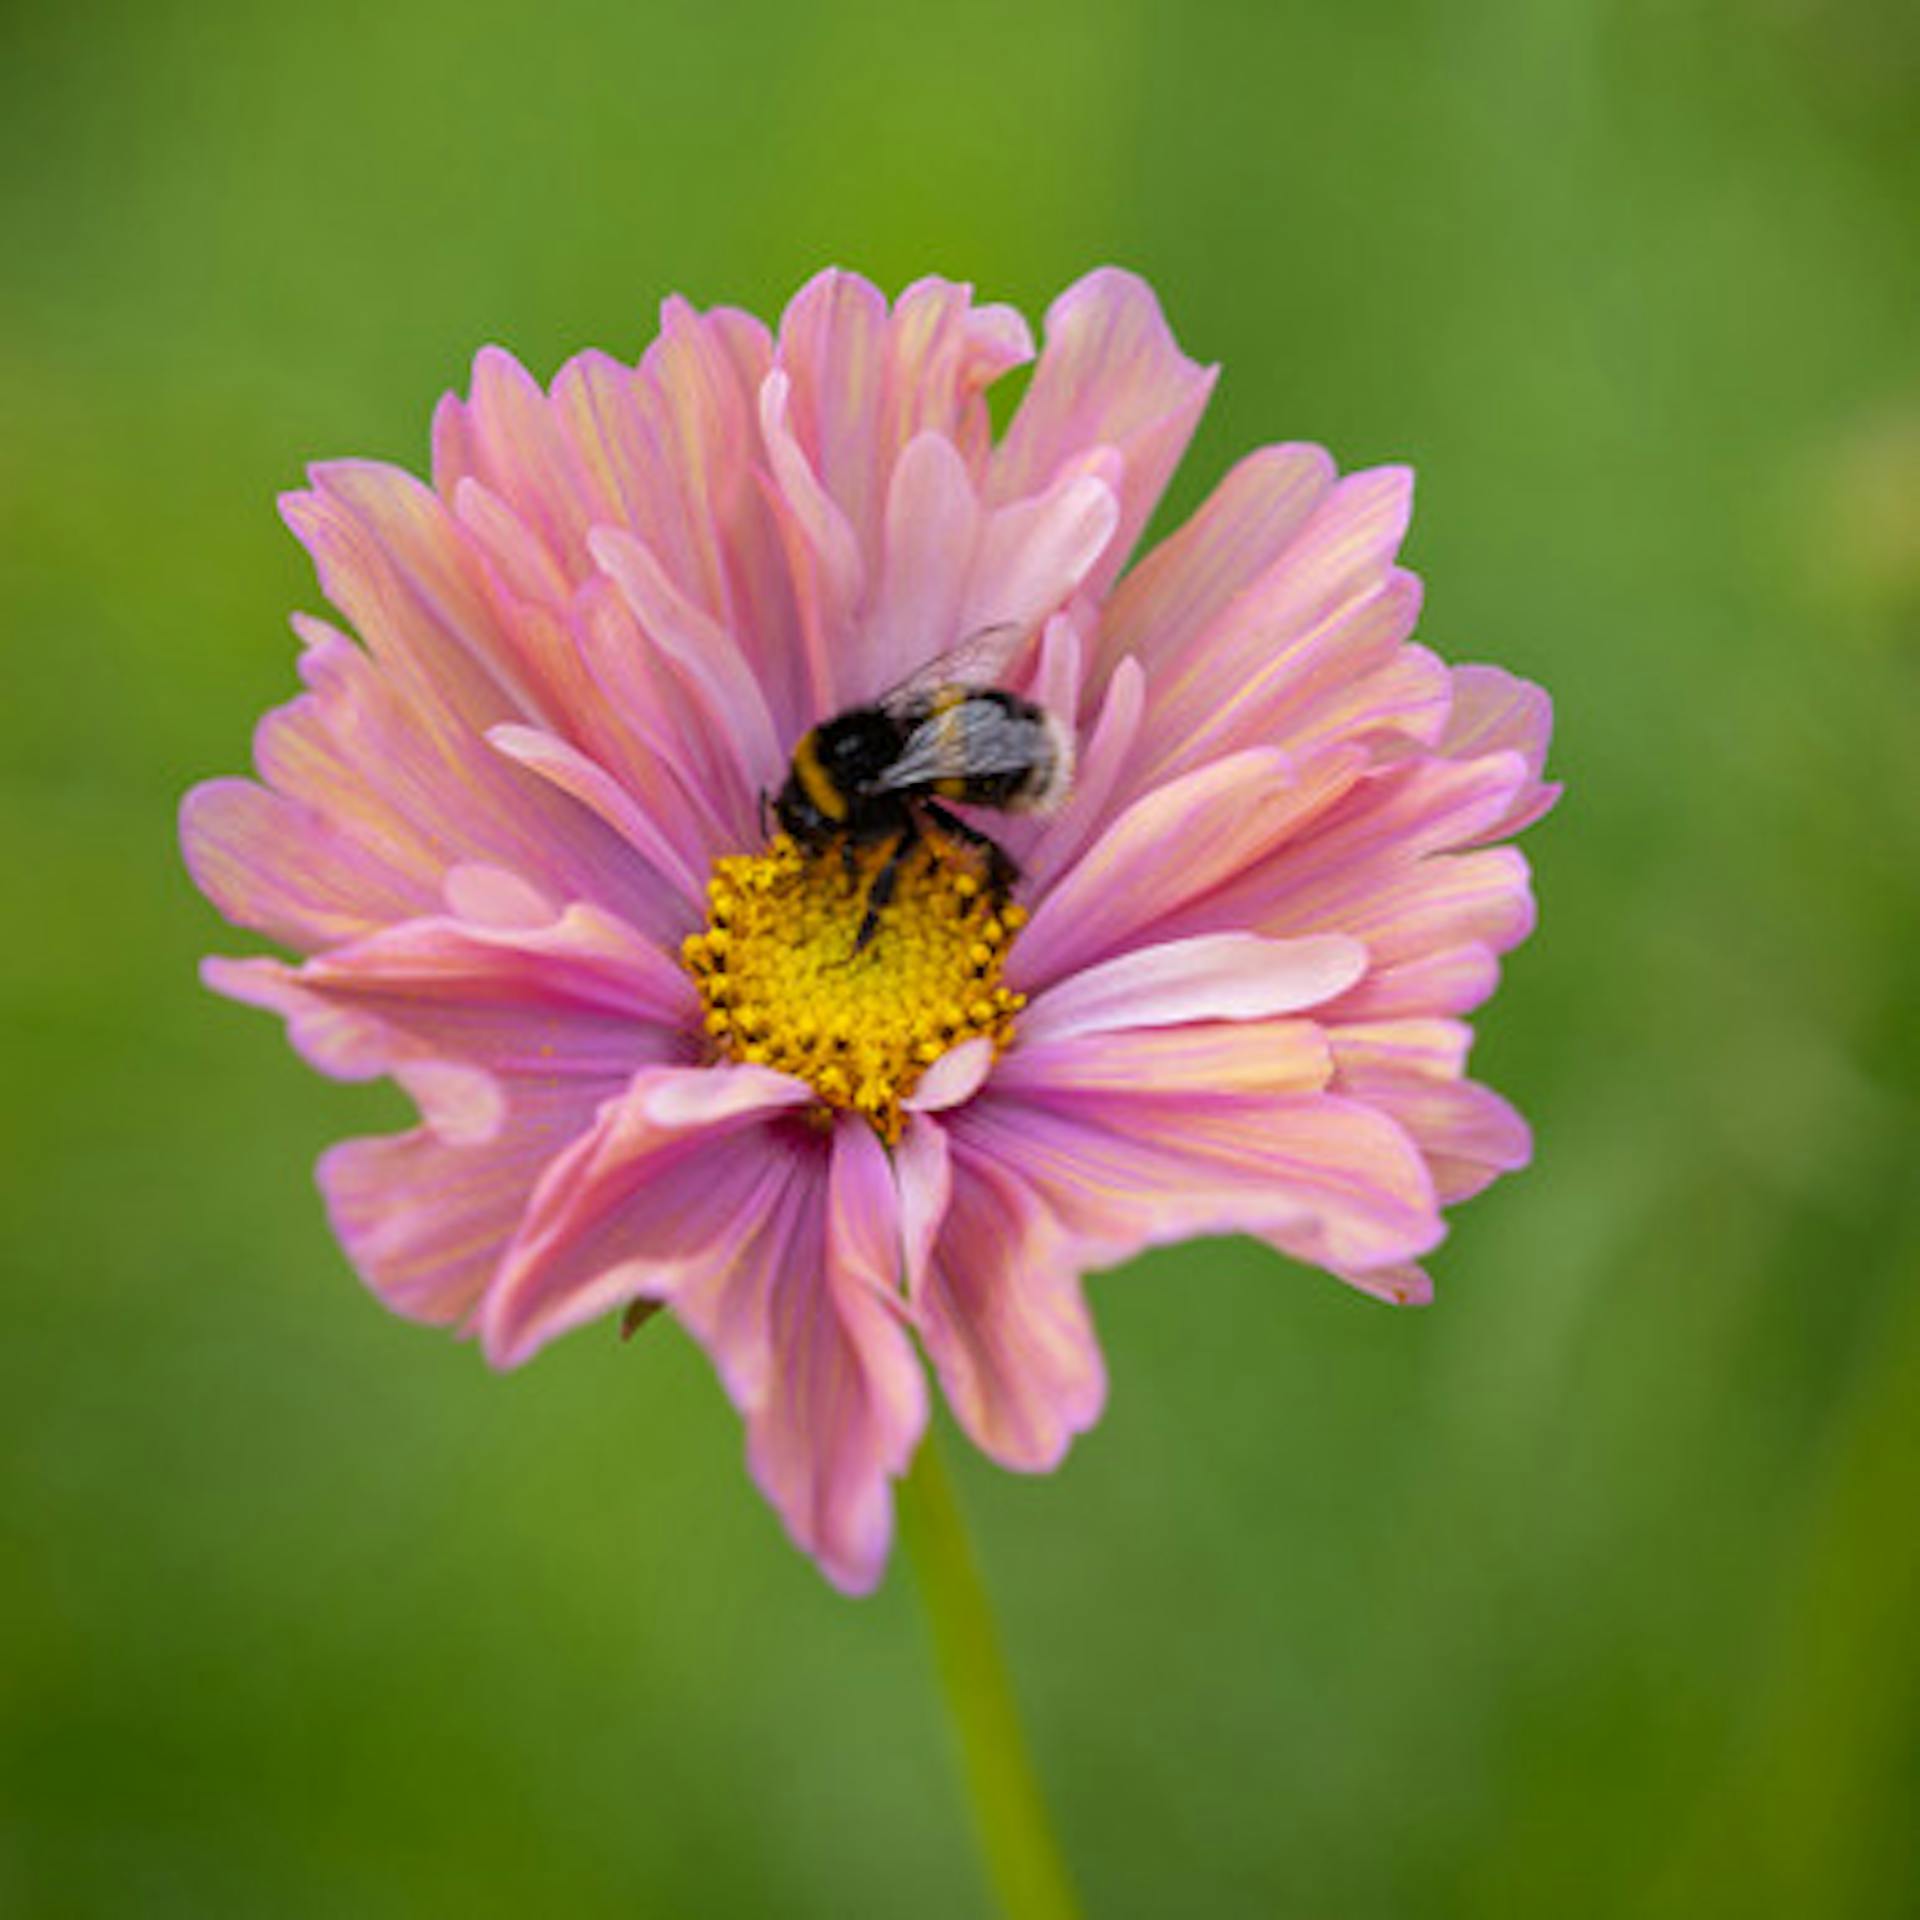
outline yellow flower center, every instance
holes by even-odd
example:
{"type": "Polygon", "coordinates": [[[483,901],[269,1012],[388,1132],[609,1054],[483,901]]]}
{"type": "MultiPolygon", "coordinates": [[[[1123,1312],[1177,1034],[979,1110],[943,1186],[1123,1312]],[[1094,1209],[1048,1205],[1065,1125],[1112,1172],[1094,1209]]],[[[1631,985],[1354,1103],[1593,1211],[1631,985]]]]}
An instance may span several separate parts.
{"type": "Polygon", "coordinates": [[[887,846],[861,850],[850,863],[835,845],[810,854],[780,833],[763,853],[719,858],[709,882],[709,925],[683,942],[682,958],[706,1006],[705,1027],[718,1056],[786,1071],[813,1086],[825,1109],[846,1108],[864,1114],[884,1142],[897,1142],[903,1125],[902,1104],[926,1069],[951,1048],[981,1035],[1003,1050],[1026,998],[1000,985],[1004,958],[1026,913],[1017,904],[997,902],[968,854],[929,834],[905,856],[894,891],[866,944],[855,951],[874,880],[891,854],[887,846]]]}

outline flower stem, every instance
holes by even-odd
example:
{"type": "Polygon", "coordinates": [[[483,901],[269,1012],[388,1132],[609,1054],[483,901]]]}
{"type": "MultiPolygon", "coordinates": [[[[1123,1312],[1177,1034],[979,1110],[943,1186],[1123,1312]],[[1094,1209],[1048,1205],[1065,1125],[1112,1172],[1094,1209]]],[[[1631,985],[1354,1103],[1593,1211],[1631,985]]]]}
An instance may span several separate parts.
{"type": "Polygon", "coordinates": [[[918,1576],[951,1725],[954,1730],[979,1841],[1006,1920],[1076,1920],[1079,1909],[1029,1755],[993,1617],[934,1433],[928,1433],[900,1490],[901,1529],[918,1576]]]}

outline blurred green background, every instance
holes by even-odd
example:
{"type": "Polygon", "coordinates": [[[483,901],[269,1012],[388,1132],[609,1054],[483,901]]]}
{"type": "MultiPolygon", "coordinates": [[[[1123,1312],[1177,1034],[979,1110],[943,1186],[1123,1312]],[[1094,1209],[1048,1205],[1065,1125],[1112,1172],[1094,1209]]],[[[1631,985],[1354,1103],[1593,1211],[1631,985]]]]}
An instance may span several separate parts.
{"type": "Polygon", "coordinates": [[[1109,258],[1149,274],[1187,346],[1227,370],[1170,512],[1260,440],[1316,437],[1348,464],[1415,460],[1428,642],[1539,677],[1558,697],[1565,809],[1532,837],[1544,921],[1482,1022],[1481,1068],[1537,1121],[1539,1164],[1461,1214],[1431,1312],[1399,1316],[1238,1243],[1158,1255],[1096,1287],[1115,1386],[1107,1419],[1050,1481],[959,1468],[1062,1832],[1095,1915],[1887,1915],[1920,1911],[1920,699],[1920,15],[1904,0],[1154,6],[1127,0],[914,10],[847,3],[8,7],[0,28],[0,646],[5,652],[5,1118],[0,1144],[0,1913],[34,1916],[979,1915],[985,1908],[909,1573],[849,1604],[791,1550],[741,1472],[739,1426],[687,1341],[582,1334],[513,1379],[367,1303],[326,1236],[307,1166],[328,1139],[398,1121],[395,1097],[316,1081],[265,1020],[200,994],[195,956],[247,948],[189,890],[172,837],[181,788],[244,763],[253,717],[294,688],[286,611],[320,599],[271,502],[310,457],[357,452],[423,465],[429,408],[489,340],[547,373],[582,344],[637,353],[668,290],[773,312],[817,265],[961,277],[1028,310],[1109,258]]]}

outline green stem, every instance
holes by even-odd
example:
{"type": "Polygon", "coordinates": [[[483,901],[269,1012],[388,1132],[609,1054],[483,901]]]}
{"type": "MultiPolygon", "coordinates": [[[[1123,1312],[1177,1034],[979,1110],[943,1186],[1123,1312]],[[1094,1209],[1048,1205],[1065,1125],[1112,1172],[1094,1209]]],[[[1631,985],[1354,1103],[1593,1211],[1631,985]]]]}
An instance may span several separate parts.
{"type": "Polygon", "coordinates": [[[934,1434],[929,1432],[900,1490],[901,1529],[919,1580],[949,1718],[957,1739],[977,1835],[1006,1920],[1076,1920],[1079,1910],[1029,1756],[991,1610],[934,1434]]]}

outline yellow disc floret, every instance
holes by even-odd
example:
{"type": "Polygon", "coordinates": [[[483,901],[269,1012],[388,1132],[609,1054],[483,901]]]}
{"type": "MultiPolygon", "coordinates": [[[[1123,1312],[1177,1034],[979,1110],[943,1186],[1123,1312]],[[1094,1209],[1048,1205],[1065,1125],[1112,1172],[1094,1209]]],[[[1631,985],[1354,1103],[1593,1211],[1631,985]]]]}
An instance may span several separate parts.
{"type": "Polygon", "coordinates": [[[824,1106],[861,1112],[888,1145],[899,1139],[903,1103],[925,1070],[951,1048],[982,1035],[1004,1049],[1025,998],[1000,984],[1005,955],[1026,914],[1019,906],[996,899],[970,855],[929,833],[901,861],[894,892],[864,946],[857,946],[874,879],[888,859],[889,848],[861,849],[849,860],[837,844],[809,852],[781,833],[763,853],[720,858],[709,881],[709,926],[683,942],[682,958],[705,1004],[705,1029],[716,1056],[780,1069],[810,1083],[824,1106]]]}

